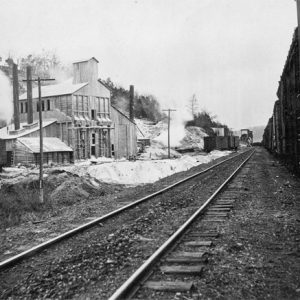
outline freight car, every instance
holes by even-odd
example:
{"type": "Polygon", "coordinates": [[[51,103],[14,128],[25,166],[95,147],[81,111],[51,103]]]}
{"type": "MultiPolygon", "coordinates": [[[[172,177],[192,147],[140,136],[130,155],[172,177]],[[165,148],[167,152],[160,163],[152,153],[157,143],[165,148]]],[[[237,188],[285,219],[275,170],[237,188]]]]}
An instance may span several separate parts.
{"type": "Polygon", "coordinates": [[[274,104],[273,114],[269,120],[264,132],[263,139],[263,144],[268,150],[284,160],[288,166],[296,172],[300,173],[300,73],[300,60],[298,29],[296,29],[294,33],[293,40],[289,50],[288,56],[280,79],[277,94],[278,99],[274,104]]]}
{"type": "Polygon", "coordinates": [[[253,131],[252,131],[248,129],[241,129],[241,142],[248,143],[249,143],[249,140],[251,144],[253,140],[253,131]]]}
{"type": "Polygon", "coordinates": [[[209,152],[213,150],[237,150],[239,146],[239,137],[237,136],[207,136],[209,137],[204,137],[204,151],[209,152]]]}

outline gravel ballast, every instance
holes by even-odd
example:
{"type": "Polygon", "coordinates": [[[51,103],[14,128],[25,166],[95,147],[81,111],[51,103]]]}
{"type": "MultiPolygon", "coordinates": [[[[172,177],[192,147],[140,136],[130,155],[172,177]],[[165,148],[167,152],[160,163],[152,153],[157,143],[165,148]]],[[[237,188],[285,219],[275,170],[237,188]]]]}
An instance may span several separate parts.
{"type": "Polygon", "coordinates": [[[69,240],[63,244],[50,249],[9,270],[2,272],[0,277],[2,298],[62,298],[87,298],[106,299],[142,262],[150,256],[155,249],[183,223],[186,219],[214,190],[217,186],[221,184],[222,180],[232,172],[237,163],[231,163],[224,167],[220,167],[215,171],[211,171],[204,176],[192,180],[158,197],[152,202],[133,209],[130,213],[121,216],[99,226],[96,228],[69,240]]]}

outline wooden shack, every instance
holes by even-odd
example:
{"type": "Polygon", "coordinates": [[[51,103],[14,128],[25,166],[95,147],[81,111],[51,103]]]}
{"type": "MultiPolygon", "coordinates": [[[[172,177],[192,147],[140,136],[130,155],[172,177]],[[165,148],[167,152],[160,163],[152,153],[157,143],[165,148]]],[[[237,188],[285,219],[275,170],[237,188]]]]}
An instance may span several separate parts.
{"type": "Polygon", "coordinates": [[[112,153],[114,157],[118,159],[123,157],[128,158],[136,156],[137,152],[137,134],[136,129],[137,131],[136,125],[127,115],[116,108],[112,106],[111,108],[112,128],[113,128],[112,133],[111,141],[112,141],[112,153]]]}
{"type": "MultiPolygon", "coordinates": [[[[43,139],[43,164],[59,163],[61,164],[73,162],[73,150],[60,140],[60,139],[53,137],[47,137],[43,139]]],[[[25,138],[20,138],[16,139],[14,146],[14,160],[15,164],[21,163],[24,164],[33,164],[38,165],[40,161],[40,142],[39,138],[33,137],[29,137],[25,138]]]]}
{"type": "MultiPolygon", "coordinates": [[[[12,131],[10,127],[5,127],[0,130],[0,165],[5,166],[11,166],[19,163],[30,164],[37,164],[37,158],[40,156],[36,153],[39,152],[39,146],[36,147],[37,143],[39,144],[39,134],[40,136],[39,124],[36,122],[30,125],[21,122],[21,129],[12,131]]],[[[56,137],[60,129],[60,126],[56,120],[48,120],[43,122],[44,149],[45,153],[49,153],[44,156],[44,163],[56,162],[58,163],[65,162],[72,162],[74,158],[73,149],[69,147],[62,141],[56,137]]]]}

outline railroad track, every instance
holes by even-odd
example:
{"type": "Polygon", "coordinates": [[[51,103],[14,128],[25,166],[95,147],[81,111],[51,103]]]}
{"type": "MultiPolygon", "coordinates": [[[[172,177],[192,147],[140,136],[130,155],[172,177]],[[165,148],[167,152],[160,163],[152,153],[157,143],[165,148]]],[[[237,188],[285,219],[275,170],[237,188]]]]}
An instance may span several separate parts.
{"type": "Polygon", "coordinates": [[[100,223],[107,221],[118,215],[127,211],[141,204],[174,188],[179,185],[192,179],[196,177],[204,174],[222,165],[232,161],[236,158],[246,155],[245,153],[252,151],[249,151],[238,154],[222,161],[200,172],[194,174],[167,187],[149,195],[124,206],[118,209],[107,214],[82,225],[64,233],[54,238],[40,244],[23,252],[1,262],[0,263],[0,271],[11,267],[23,260],[33,256],[38,253],[52,246],[69,238],[85,231],[95,226],[100,223]]]}
{"type": "Polygon", "coordinates": [[[224,190],[231,181],[256,151],[253,149],[245,159],[205,202],[178,230],[141,265],[114,293],[108,300],[131,299],[169,299],[174,299],[175,293],[192,293],[194,287],[193,276],[200,276],[203,270],[208,249],[212,246],[214,241],[219,235],[218,229],[220,224],[224,222],[233,206],[238,194],[236,190],[224,190]]]}

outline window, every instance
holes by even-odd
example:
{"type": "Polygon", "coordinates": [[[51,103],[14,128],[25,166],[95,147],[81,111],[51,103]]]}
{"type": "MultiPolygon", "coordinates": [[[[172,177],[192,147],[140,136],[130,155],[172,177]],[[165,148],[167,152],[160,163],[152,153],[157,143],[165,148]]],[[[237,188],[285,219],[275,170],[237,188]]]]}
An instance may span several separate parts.
{"type": "Polygon", "coordinates": [[[106,115],[109,119],[110,115],[110,106],[109,108],[110,104],[109,98],[106,98],[106,112],[107,114],[106,115]]]}
{"type": "Polygon", "coordinates": [[[111,153],[113,157],[115,154],[114,144],[111,144],[111,153]]]}
{"type": "Polygon", "coordinates": [[[42,101],[42,111],[46,110],[45,109],[45,101],[42,101]]]}
{"type": "Polygon", "coordinates": [[[39,107],[39,102],[37,102],[37,112],[39,112],[39,109],[40,105],[39,107]]]}
{"type": "Polygon", "coordinates": [[[105,110],[104,103],[105,99],[104,98],[100,98],[100,111],[102,114],[105,110]]]}
{"type": "Polygon", "coordinates": [[[92,120],[95,120],[96,116],[96,111],[97,110],[93,109],[91,111],[91,116],[92,120]]]}
{"type": "Polygon", "coordinates": [[[95,144],[96,142],[96,137],[95,133],[92,133],[92,144],[95,144]]]}
{"type": "Polygon", "coordinates": [[[29,112],[28,111],[28,103],[26,101],[25,106],[25,113],[29,112]]]}
{"type": "Polygon", "coordinates": [[[50,106],[50,100],[48,98],[47,103],[47,109],[49,112],[51,107],[50,106]]]}
{"type": "Polygon", "coordinates": [[[23,113],[23,103],[21,102],[20,107],[21,105],[20,111],[21,109],[21,113],[23,113]]]}
{"type": "Polygon", "coordinates": [[[96,107],[99,113],[100,109],[100,98],[98,97],[96,97],[96,107]]]}

